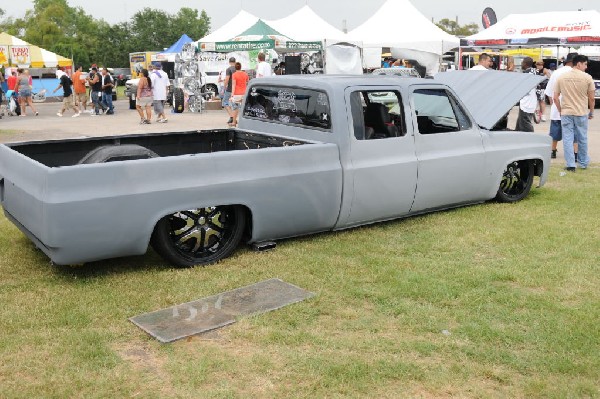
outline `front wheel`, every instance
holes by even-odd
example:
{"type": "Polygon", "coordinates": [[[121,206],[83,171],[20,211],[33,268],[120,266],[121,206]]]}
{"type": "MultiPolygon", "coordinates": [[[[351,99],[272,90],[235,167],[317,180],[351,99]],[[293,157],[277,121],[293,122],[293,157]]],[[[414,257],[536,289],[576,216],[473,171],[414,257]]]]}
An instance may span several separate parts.
{"type": "Polygon", "coordinates": [[[155,251],[166,260],[179,267],[186,267],[211,264],[229,256],[236,248],[241,240],[246,224],[244,208],[237,206],[213,206],[176,212],[161,219],[157,224],[152,235],[151,244],[155,251]]]}
{"type": "Polygon", "coordinates": [[[525,198],[528,194],[532,186],[534,174],[534,166],[532,161],[523,160],[521,161],[516,161],[509,164],[504,171],[496,197],[499,202],[515,202],[525,198]]]}

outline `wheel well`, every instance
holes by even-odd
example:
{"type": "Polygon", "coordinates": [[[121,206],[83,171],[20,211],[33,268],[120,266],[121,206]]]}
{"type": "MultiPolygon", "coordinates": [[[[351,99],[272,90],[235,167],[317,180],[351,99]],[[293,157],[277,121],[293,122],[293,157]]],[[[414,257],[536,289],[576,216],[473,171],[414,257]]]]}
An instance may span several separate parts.
{"type": "MultiPolygon", "coordinates": [[[[250,208],[245,205],[237,204],[232,204],[228,206],[235,206],[243,208],[245,213],[246,221],[245,229],[243,239],[247,241],[251,238],[252,234],[253,225],[252,224],[252,212],[250,208]]],[[[172,213],[168,213],[161,216],[155,220],[152,226],[152,233],[155,229],[160,220],[166,216],[170,215],[172,213]]]]}

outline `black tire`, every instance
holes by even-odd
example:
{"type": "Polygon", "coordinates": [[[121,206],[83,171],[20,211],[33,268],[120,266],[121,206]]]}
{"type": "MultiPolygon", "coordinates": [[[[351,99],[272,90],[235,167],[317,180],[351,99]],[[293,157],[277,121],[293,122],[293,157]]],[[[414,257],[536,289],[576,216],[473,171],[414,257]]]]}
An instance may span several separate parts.
{"type": "Polygon", "coordinates": [[[516,161],[508,165],[504,171],[496,197],[497,201],[507,203],[520,201],[527,196],[532,186],[534,175],[534,165],[532,161],[526,160],[516,161]]]}
{"type": "Polygon", "coordinates": [[[132,110],[136,109],[136,100],[135,100],[130,97],[129,98],[129,109],[133,109],[132,110]]]}
{"type": "Polygon", "coordinates": [[[184,93],[182,89],[180,88],[175,88],[173,94],[173,108],[176,114],[177,113],[182,113],[184,110],[184,93]]]}
{"type": "Polygon", "coordinates": [[[142,146],[131,144],[133,145],[112,145],[99,147],[91,151],[82,158],[77,164],[92,164],[127,160],[146,159],[158,157],[160,156],[152,151],[142,146]]]}
{"type": "Polygon", "coordinates": [[[212,98],[216,98],[218,95],[218,88],[216,85],[212,84],[206,84],[203,89],[205,90],[202,90],[206,93],[213,93],[212,96],[212,98]]]}
{"type": "Polygon", "coordinates": [[[237,206],[215,206],[182,211],[163,217],[156,225],[151,238],[151,244],[155,251],[166,260],[178,267],[189,267],[197,265],[206,265],[217,262],[229,256],[237,247],[241,240],[245,230],[246,218],[244,208],[237,206]]]}

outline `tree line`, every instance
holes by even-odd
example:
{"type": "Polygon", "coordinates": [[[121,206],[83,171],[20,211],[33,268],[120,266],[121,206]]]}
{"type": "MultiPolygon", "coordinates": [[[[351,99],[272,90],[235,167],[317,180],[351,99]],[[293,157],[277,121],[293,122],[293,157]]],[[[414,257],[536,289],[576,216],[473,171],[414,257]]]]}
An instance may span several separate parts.
{"type": "Polygon", "coordinates": [[[203,9],[199,14],[197,9],[181,8],[176,14],[170,14],[158,9],[145,8],[137,12],[126,22],[110,24],[102,19],[97,19],[86,13],[82,7],[70,7],[67,0],[33,0],[33,9],[27,10],[23,18],[6,18],[4,10],[0,9],[0,30],[45,49],[74,60],[75,65],[82,65],[87,69],[92,63],[113,67],[129,67],[128,53],[142,51],[160,51],[172,45],[184,33],[194,39],[204,37],[210,29],[210,18],[203,9]]]}

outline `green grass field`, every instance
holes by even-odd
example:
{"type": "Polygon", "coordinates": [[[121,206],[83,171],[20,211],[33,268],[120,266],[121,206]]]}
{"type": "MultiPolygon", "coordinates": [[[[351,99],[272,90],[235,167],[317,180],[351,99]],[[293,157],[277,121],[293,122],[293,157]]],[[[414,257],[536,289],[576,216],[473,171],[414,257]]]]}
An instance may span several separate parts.
{"type": "Polygon", "coordinates": [[[350,230],[281,241],[276,250],[260,254],[241,247],[234,256],[214,266],[173,270],[151,251],[145,256],[104,261],[73,268],[56,266],[1,215],[0,225],[0,398],[130,397],[143,398],[283,398],[362,397],[383,398],[484,397],[559,398],[600,397],[600,230],[600,169],[597,164],[590,169],[561,176],[562,168],[552,167],[547,185],[517,204],[489,203],[350,230]],[[128,321],[128,317],[195,299],[276,277],[316,293],[317,297],[276,311],[246,319],[218,331],[169,344],[158,343],[128,321]]]}

